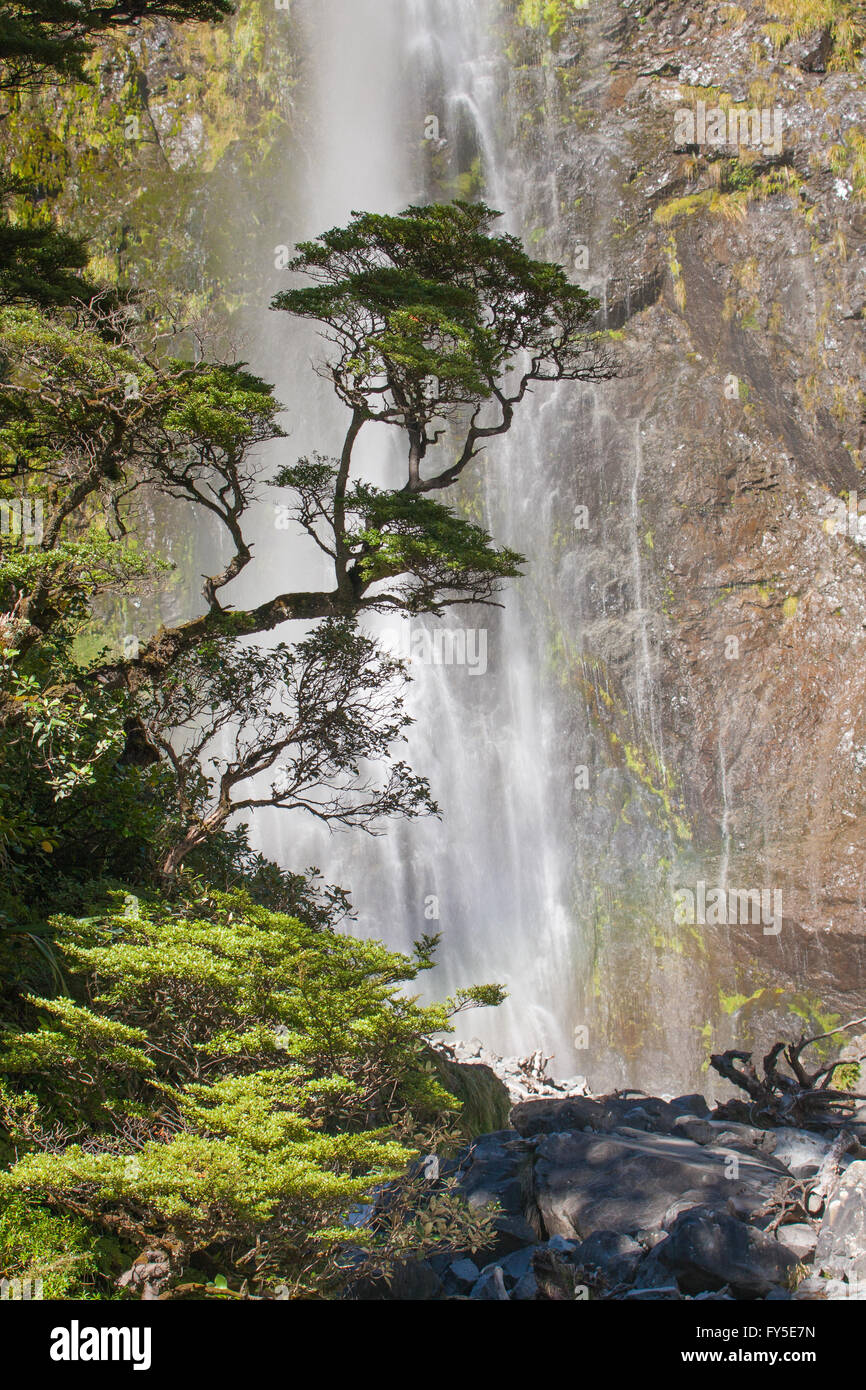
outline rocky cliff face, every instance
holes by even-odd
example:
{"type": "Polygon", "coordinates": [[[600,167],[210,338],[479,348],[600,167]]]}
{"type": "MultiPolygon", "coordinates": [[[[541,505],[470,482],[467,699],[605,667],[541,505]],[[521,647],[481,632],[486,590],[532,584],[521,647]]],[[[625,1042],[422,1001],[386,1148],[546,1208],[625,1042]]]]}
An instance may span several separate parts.
{"type": "Polygon", "coordinates": [[[866,614],[863,540],[856,519],[866,436],[863,315],[866,302],[866,72],[836,31],[809,26],[809,4],[775,7],[806,21],[769,30],[774,6],[625,1],[557,9],[553,32],[526,27],[527,6],[505,16],[512,71],[509,105],[516,162],[539,171],[524,195],[525,219],[548,254],[575,265],[577,278],[602,300],[601,321],[619,341],[625,376],[599,391],[573,397],[550,444],[543,486],[554,492],[557,527],[534,599],[560,686],[561,719],[574,765],[588,770],[574,797],[575,899],[595,947],[594,972],[578,1013],[597,1040],[578,1067],[593,1079],[657,1083],[672,1075],[669,1058],[687,1056],[696,1081],[703,1047],[757,1039],[858,1010],[866,985],[863,894],[866,614]],[[714,889],[766,891],[763,914],[720,896],[714,889]]]}

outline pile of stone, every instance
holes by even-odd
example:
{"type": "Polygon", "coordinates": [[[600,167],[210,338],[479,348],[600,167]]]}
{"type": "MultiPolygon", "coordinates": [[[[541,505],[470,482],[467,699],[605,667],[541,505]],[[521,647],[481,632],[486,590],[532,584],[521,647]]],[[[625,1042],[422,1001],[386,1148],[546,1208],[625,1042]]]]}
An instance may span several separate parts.
{"type": "Polygon", "coordinates": [[[578,1075],[562,1080],[551,1077],[548,1070],[552,1058],[539,1049],[525,1057],[501,1057],[486,1048],[479,1038],[437,1044],[437,1049],[452,1060],[468,1065],[483,1065],[489,1067],[504,1085],[513,1104],[537,1097],[557,1097],[588,1094],[587,1077],[578,1075]]]}
{"type": "Polygon", "coordinates": [[[508,1129],[478,1137],[449,1168],[470,1208],[497,1207],[493,1242],[481,1255],[452,1252],[406,1263],[393,1280],[388,1297],[516,1301],[577,1299],[666,1300],[841,1299],[866,1297],[866,1117],[854,1119],[844,1133],[734,1123],[711,1110],[702,1094],[665,1098],[631,1092],[591,1097],[581,1078],[557,1085],[530,1059],[499,1059],[469,1043],[453,1048],[461,1062],[490,1065],[515,1097],[508,1129]],[[523,1094],[533,1086],[543,1087],[541,1094],[523,1094]]]}

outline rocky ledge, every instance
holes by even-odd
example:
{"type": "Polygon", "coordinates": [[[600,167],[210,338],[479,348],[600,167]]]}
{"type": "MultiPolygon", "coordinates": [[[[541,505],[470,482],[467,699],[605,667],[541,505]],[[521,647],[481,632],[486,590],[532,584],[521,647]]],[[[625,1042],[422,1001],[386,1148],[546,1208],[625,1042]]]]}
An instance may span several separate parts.
{"type": "Polygon", "coordinates": [[[547,1076],[541,1053],[525,1059],[499,1059],[471,1041],[447,1049],[453,1061],[490,1068],[508,1090],[512,1103],[508,1127],[476,1138],[455,1159],[439,1162],[437,1181],[452,1187],[475,1209],[496,1206],[494,1243],[480,1253],[454,1252],[402,1263],[387,1290],[370,1288],[357,1296],[403,1299],[544,1300],[800,1300],[866,1298],[866,1104],[853,1104],[846,1120],[823,1128],[763,1127],[731,1120],[724,1106],[711,1110],[703,1095],[651,1096],[633,1090],[592,1096],[583,1077],[560,1082],[547,1076]]]}

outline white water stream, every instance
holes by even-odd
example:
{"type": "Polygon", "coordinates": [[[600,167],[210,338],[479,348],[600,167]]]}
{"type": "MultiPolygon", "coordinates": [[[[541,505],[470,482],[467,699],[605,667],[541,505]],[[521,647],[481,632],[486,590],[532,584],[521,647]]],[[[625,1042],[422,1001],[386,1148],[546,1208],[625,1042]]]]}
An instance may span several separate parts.
{"type": "MultiPolygon", "coordinates": [[[[584,762],[584,749],[569,746],[550,650],[551,634],[561,620],[556,530],[573,502],[559,496],[554,460],[564,450],[578,458],[567,430],[589,420],[581,451],[608,444],[594,390],[569,384],[528,397],[509,435],[495,441],[462,487],[462,501],[498,540],[528,556],[527,578],[511,583],[501,609],[462,610],[432,627],[460,625],[454,661],[413,663],[409,761],[430,779],[443,819],[387,824],[378,839],[356,831],[331,834],[301,816],[266,812],[255,820],[255,840],[267,854],[295,871],[313,863],[351,892],[358,914],[356,930],[405,949],[424,932],[441,931],[440,965],[423,983],[438,998],[458,985],[495,980],[505,984],[510,996],[504,1008],[460,1021],[505,1054],[544,1046],[561,1076],[580,1068],[572,1033],[584,1018],[591,967],[589,935],[597,892],[591,825],[575,828],[575,762],[584,762]]],[[[505,213],[502,227],[532,241],[532,218],[544,214],[546,244],[557,250],[560,212],[555,125],[542,133],[543,158],[528,168],[510,140],[509,68],[496,27],[497,0],[297,0],[296,11],[308,24],[309,58],[297,100],[304,139],[287,193],[279,240],[289,245],[347,219],[353,209],[394,212],[410,203],[448,196],[430,182],[475,170],[477,194],[505,213]],[[439,137],[434,151],[424,139],[432,132],[439,137]]],[[[291,436],[275,453],[284,462],[310,451],[337,453],[346,414],[309,365],[323,350],[306,326],[273,313],[261,327],[254,365],[273,380],[287,407],[291,436]]],[[[253,577],[237,585],[237,600],[250,601],[292,586],[316,588],[327,582],[312,544],[275,529],[270,509],[261,509],[253,577]]],[[[394,430],[367,427],[359,456],[369,479],[396,484],[405,470],[394,430]]],[[[646,658],[637,700],[648,702],[646,658]]],[[[639,540],[635,533],[636,585],[640,596],[639,540]]]]}

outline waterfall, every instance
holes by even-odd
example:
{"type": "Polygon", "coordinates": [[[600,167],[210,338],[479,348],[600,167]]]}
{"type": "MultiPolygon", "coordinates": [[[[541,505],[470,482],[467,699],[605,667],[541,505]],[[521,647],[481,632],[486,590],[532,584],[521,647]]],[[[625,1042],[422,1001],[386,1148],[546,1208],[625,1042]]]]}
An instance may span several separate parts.
{"type": "MultiPolygon", "coordinates": [[[[515,590],[500,609],[478,608],[425,624],[431,660],[412,663],[410,761],[431,780],[443,819],[388,825],[376,839],[357,832],[331,834],[293,814],[263,813],[252,829],[262,850],[294,870],[315,864],[350,890],[358,913],[356,929],[405,948],[425,932],[441,931],[440,965],[428,981],[437,996],[461,984],[500,979],[510,992],[505,1008],[465,1024],[503,1052],[545,1046],[563,1072],[572,1068],[569,999],[578,965],[568,909],[569,878],[567,822],[571,777],[564,774],[564,734],[557,729],[545,688],[544,637],[515,590]]],[[[309,45],[299,106],[304,147],[288,174],[285,213],[273,231],[274,247],[308,237],[347,218],[352,210],[396,211],[410,202],[444,195],[431,185],[431,137],[448,176],[474,170],[479,194],[505,211],[508,230],[523,231],[508,194],[503,142],[504,56],[497,50],[493,4],[477,0],[322,0],[295,6],[309,45]]],[[[552,520],[552,496],[528,484],[526,462],[542,456],[546,431],[555,427],[556,401],[548,394],[529,405],[515,432],[479,462],[455,503],[480,515],[498,541],[527,553],[532,584],[539,588],[552,520]]],[[[282,463],[311,450],[334,451],[344,417],[340,407],[309,367],[322,348],[308,328],[272,314],[252,322],[257,367],[272,378],[288,407],[289,438],[271,452],[282,463]]],[[[315,587],[324,579],[312,545],[274,530],[272,509],[263,506],[255,522],[256,573],[237,584],[238,601],[257,600],[273,582],[315,587]]],[[[359,459],[367,477],[394,484],[403,468],[393,431],[368,426],[359,459]]],[[[384,641],[400,639],[393,622],[376,624],[384,641]]]]}
{"type": "MultiPolygon", "coordinates": [[[[476,607],[420,623],[372,622],[381,639],[413,650],[409,760],[430,781],[442,818],[387,824],[375,839],[357,831],[331,833],[299,814],[259,813],[253,839],[266,854],[296,871],[314,864],[351,893],[358,916],[354,929],[405,950],[424,933],[440,932],[439,966],[421,982],[432,998],[473,982],[500,981],[510,994],[503,1008],[458,1019],[463,1036],[477,1032],[500,1053],[524,1053],[541,1045],[561,1076],[591,1068],[593,1084],[619,1084],[669,1074],[665,1057],[686,1052],[687,1012],[665,1021],[663,1004],[671,984],[652,958],[660,859],[670,858],[669,832],[625,817],[622,802],[641,795],[610,767],[589,707],[608,697],[604,677],[584,654],[584,632],[593,620],[614,628],[626,648],[625,715],[660,760],[640,554],[640,421],[621,421],[604,389],[569,382],[528,397],[508,434],[495,441],[446,500],[527,557],[526,578],[510,583],[500,608],[476,607]],[[592,544],[569,531],[581,488],[592,503],[596,528],[592,544]],[[636,1036],[655,1009],[654,1036],[645,1071],[636,1036]],[[581,779],[589,766],[594,780],[591,796],[581,779]],[[615,523],[607,519],[619,480],[615,523]]],[[[347,219],[352,210],[396,211],[411,202],[478,195],[505,214],[499,226],[520,236],[540,256],[578,266],[563,213],[554,76],[541,60],[535,72],[542,122],[531,161],[515,138],[522,111],[493,0],[297,0],[309,47],[297,107],[303,146],[287,162],[285,207],[271,233],[274,243],[290,244],[347,219]]],[[[272,451],[283,464],[313,450],[337,452],[345,413],[309,366],[325,349],[308,327],[272,313],[255,319],[256,366],[273,380],[288,409],[289,438],[272,451]]],[[[317,588],[325,581],[313,543],[274,530],[272,507],[257,517],[255,574],[237,585],[241,601],[260,601],[275,585],[317,588]]],[[[369,480],[395,486],[405,473],[395,431],[368,425],[358,457],[369,480]]],[[[602,247],[614,202],[612,175],[594,207],[593,244],[602,247]]],[[[597,257],[587,278],[574,276],[607,304],[607,268],[597,257]]],[[[601,66],[591,21],[585,28],[582,61],[592,72],[601,66]]]]}

